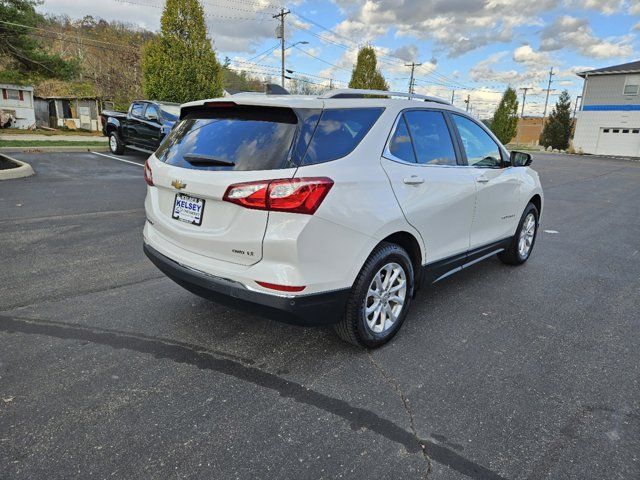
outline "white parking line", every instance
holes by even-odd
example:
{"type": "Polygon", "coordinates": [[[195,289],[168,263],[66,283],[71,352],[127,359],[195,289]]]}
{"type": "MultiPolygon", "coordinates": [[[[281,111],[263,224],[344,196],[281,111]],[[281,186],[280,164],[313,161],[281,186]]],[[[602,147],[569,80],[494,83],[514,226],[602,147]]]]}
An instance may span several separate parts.
{"type": "Polygon", "coordinates": [[[140,167],[144,167],[144,164],[120,158],[114,156],[92,151],[91,153],[101,156],[116,160],[122,162],[131,164],[136,165],[140,167]]]}

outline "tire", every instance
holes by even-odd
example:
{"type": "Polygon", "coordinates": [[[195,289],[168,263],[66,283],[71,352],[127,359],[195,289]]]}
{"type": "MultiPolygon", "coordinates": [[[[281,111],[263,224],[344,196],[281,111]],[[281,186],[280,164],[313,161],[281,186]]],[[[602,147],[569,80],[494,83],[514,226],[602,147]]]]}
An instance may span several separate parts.
{"type": "Polygon", "coordinates": [[[110,151],[114,154],[121,155],[125,152],[125,147],[118,135],[114,130],[109,135],[109,145],[110,151]]]}
{"type": "Polygon", "coordinates": [[[380,244],[371,254],[360,271],[354,283],[341,321],[333,327],[340,338],[357,346],[372,348],[377,348],[388,342],[397,333],[405,319],[410,306],[414,288],[414,272],[412,262],[407,252],[398,245],[384,242],[380,244]],[[376,316],[376,307],[367,315],[366,307],[375,305],[377,300],[379,312],[376,316]],[[369,294],[371,286],[373,290],[385,291],[382,296],[369,294]],[[395,277],[392,285],[385,285],[385,281],[395,277]],[[403,277],[405,282],[404,289],[398,288],[403,277]],[[393,298],[402,299],[402,303],[394,302],[393,298]],[[378,284],[373,281],[379,273],[378,284]],[[388,304],[388,309],[383,308],[388,304]],[[395,320],[391,321],[394,316],[395,320]]]}
{"type": "Polygon", "coordinates": [[[538,225],[539,213],[536,207],[530,202],[525,209],[522,215],[515,234],[508,247],[505,251],[498,254],[498,258],[504,263],[510,265],[520,265],[526,262],[530,256],[534,246],[538,231],[538,225]],[[521,250],[520,246],[521,236],[526,235],[525,231],[529,229],[531,225],[529,220],[533,217],[533,232],[529,237],[528,248],[525,248],[526,251],[521,250]]]}

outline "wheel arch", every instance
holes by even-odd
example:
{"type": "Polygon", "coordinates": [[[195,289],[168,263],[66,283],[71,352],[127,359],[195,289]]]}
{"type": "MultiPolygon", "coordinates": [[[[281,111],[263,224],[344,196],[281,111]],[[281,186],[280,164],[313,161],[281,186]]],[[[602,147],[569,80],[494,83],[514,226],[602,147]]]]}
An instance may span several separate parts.
{"type": "Polygon", "coordinates": [[[535,193],[537,194],[533,195],[529,201],[529,203],[531,203],[536,207],[538,211],[538,215],[541,216],[542,212],[542,198],[539,194],[535,193]]]}
{"type": "Polygon", "coordinates": [[[414,272],[414,292],[420,287],[422,276],[422,268],[423,254],[420,242],[412,233],[405,231],[398,231],[387,236],[378,243],[375,248],[382,243],[392,243],[398,245],[407,251],[411,259],[414,272]]]}

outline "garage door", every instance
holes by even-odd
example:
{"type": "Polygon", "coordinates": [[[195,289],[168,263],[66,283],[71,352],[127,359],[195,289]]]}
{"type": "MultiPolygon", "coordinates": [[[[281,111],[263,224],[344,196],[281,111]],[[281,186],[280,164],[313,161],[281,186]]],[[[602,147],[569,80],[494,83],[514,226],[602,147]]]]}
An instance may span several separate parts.
{"type": "Polygon", "coordinates": [[[636,157],[640,156],[640,127],[638,128],[601,128],[600,131],[596,150],[596,154],[624,156],[631,156],[636,157]]]}

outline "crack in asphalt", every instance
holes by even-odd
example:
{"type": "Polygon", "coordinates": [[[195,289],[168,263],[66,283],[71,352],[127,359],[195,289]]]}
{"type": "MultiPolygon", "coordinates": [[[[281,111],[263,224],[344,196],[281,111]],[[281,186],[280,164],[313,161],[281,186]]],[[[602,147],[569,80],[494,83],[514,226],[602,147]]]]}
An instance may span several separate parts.
{"type": "Polygon", "coordinates": [[[223,352],[214,351],[201,346],[193,345],[168,339],[147,336],[140,334],[52,321],[0,316],[0,332],[40,335],[67,340],[76,340],[151,355],[158,359],[168,360],[223,374],[275,392],[298,403],[317,408],[343,419],[356,431],[362,429],[370,430],[393,442],[400,444],[410,453],[427,452],[430,460],[440,463],[470,478],[478,480],[506,480],[497,473],[462,456],[458,453],[444,445],[427,440],[417,439],[414,425],[411,432],[372,411],[351,404],[344,400],[315,391],[302,385],[251,365],[247,359],[235,358],[223,352]]]}
{"type": "Polygon", "coordinates": [[[386,382],[388,384],[396,391],[402,403],[409,420],[410,428],[416,441],[420,447],[423,457],[426,462],[426,469],[423,479],[427,480],[428,477],[432,470],[432,461],[426,449],[427,445],[426,441],[420,438],[415,426],[414,415],[409,400],[401,387],[400,383],[385,370],[374,358],[370,350],[368,350],[367,355],[370,362],[386,382]]]}

